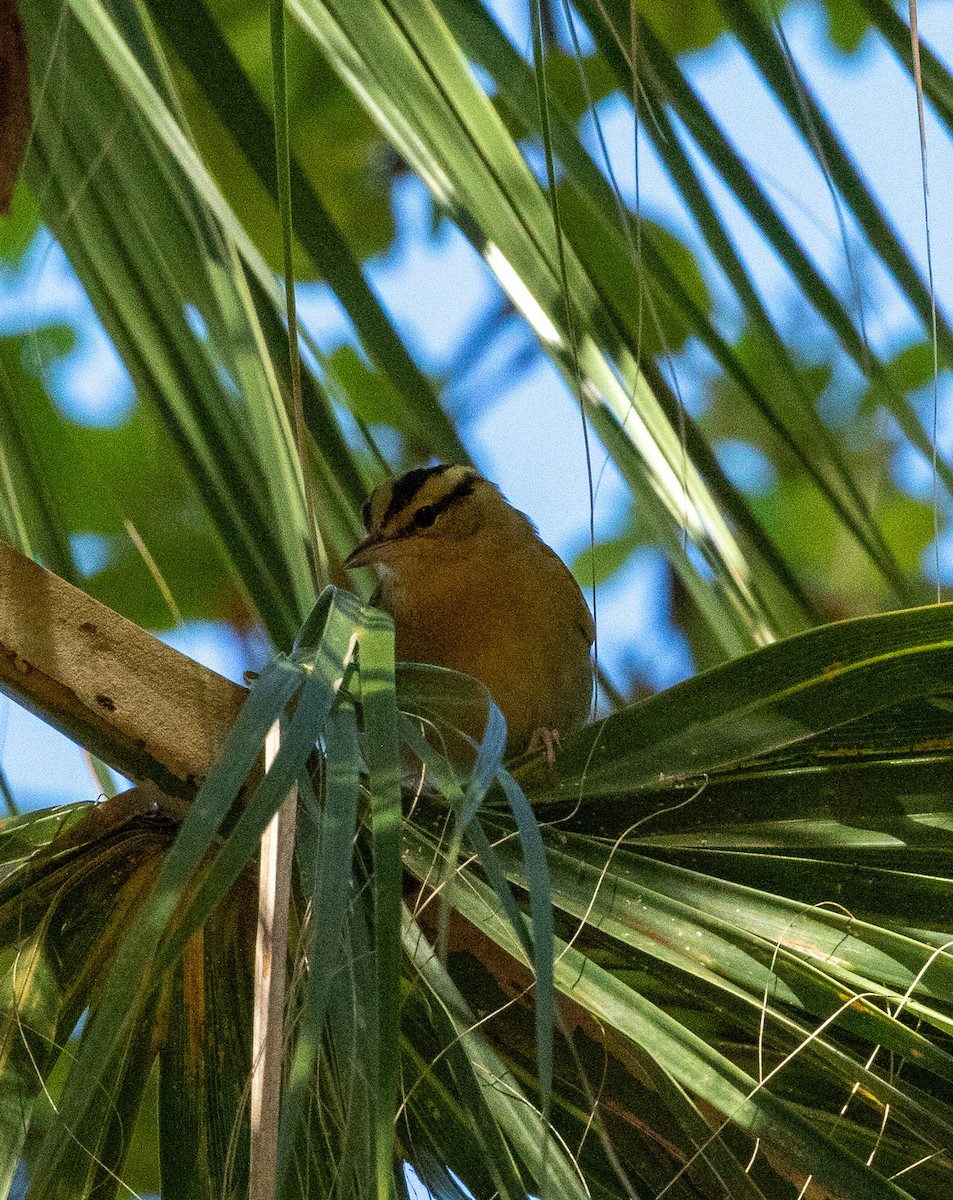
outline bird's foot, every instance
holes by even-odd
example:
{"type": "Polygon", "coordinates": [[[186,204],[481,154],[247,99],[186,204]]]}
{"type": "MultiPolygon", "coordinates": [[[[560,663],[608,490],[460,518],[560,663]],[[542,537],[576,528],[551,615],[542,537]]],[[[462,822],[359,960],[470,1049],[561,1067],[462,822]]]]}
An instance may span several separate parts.
{"type": "Polygon", "coordinates": [[[556,729],[539,728],[534,731],[527,748],[527,752],[533,752],[545,746],[547,763],[551,766],[555,763],[556,747],[561,745],[560,732],[556,729]]]}

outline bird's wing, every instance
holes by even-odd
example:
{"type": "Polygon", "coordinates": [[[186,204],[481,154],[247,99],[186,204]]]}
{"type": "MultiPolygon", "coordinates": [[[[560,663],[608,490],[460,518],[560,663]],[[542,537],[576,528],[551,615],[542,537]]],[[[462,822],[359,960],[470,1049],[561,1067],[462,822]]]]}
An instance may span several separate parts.
{"type": "Polygon", "coordinates": [[[544,547],[553,560],[554,569],[564,577],[567,585],[567,594],[572,597],[574,623],[586,640],[586,644],[591,646],[595,638],[595,625],[589,608],[582,591],[571,571],[555,551],[540,539],[540,545],[544,547]]]}

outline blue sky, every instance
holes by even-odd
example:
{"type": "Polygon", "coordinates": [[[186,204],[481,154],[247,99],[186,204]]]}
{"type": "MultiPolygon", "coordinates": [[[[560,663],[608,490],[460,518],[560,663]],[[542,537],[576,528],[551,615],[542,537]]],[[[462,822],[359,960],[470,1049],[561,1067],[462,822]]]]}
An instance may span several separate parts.
{"type": "MultiPolygon", "coordinates": [[[[685,60],[695,84],[840,294],[850,295],[852,269],[862,282],[865,325],[876,349],[897,349],[919,334],[914,320],[877,265],[864,259],[847,221],[846,242],[827,185],[782,113],[767,103],[756,73],[728,39],[685,60]]],[[[567,559],[576,557],[586,544],[589,514],[582,432],[575,402],[552,367],[537,356],[526,370],[502,377],[486,369],[448,395],[450,404],[479,416],[464,421],[464,437],[479,465],[567,559]]],[[[805,3],[787,12],[784,24],[792,51],[916,261],[925,265],[924,211],[916,108],[913,91],[889,51],[869,36],[856,55],[845,56],[829,48],[819,6],[805,3]]],[[[429,206],[420,183],[403,179],[393,193],[400,237],[388,255],[370,265],[369,277],[424,367],[447,372],[468,332],[498,292],[482,260],[446,221],[432,237],[429,206]]],[[[0,277],[0,329],[12,332],[64,318],[79,329],[79,346],[65,363],[51,367],[50,385],[67,413],[93,423],[121,420],[133,399],[129,382],[57,246],[41,237],[17,278],[0,277]]],[[[691,671],[690,657],[664,619],[662,562],[647,549],[599,593],[600,653],[611,667],[627,663],[661,688],[691,671]]],[[[79,751],[9,702],[0,698],[0,756],[19,801],[34,804],[95,796],[95,786],[79,751]]],[[[948,209],[953,186],[953,147],[928,112],[927,137],[933,269],[940,307],[953,311],[953,226],[948,209]]],[[[790,282],[763,241],[710,173],[711,194],[724,214],[770,308],[783,322],[804,319],[790,282]]],[[[639,143],[640,209],[696,247],[699,240],[646,140],[639,143]]],[[[598,109],[624,195],[634,197],[634,133],[631,114],[618,97],[608,97],[598,109]]],[[[170,637],[183,650],[236,679],[245,667],[238,644],[216,627],[195,625],[170,637]]],[[[348,336],[348,323],[322,288],[304,287],[300,307],[321,345],[329,349],[348,336]]],[[[949,64],[953,59],[953,4],[948,0],[919,0],[920,35],[949,64]]],[[[625,493],[613,467],[598,460],[597,531],[607,533],[617,524],[625,493]]],[[[517,47],[530,44],[524,3],[496,2],[517,47]]],[[[679,387],[688,404],[697,393],[701,360],[689,353],[675,361],[679,387]]],[[[897,466],[914,491],[929,487],[929,469],[906,451],[897,466]]],[[[759,467],[742,446],[726,447],[725,469],[750,473],[759,467]]],[[[501,360],[527,346],[526,333],[513,327],[495,348],[501,360]]],[[[722,295],[725,286],[710,272],[708,286],[722,295]]],[[[730,334],[733,317],[729,304],[722,320],[730,334]]]]}

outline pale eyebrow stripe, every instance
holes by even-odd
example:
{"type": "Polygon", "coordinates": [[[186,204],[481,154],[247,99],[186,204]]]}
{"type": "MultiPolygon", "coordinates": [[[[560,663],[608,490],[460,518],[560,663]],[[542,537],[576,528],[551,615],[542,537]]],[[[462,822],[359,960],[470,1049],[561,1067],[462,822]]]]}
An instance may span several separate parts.
{"type": "Polygon", "coordinates": [[[388,506],[382,516],[380,523],[381,529],[385,526],[412,501],[429,479],[448,470],[448,466],[442,464],[434,467],[417,469],[409,472],[396,481],[393,488],[388,506]]]}

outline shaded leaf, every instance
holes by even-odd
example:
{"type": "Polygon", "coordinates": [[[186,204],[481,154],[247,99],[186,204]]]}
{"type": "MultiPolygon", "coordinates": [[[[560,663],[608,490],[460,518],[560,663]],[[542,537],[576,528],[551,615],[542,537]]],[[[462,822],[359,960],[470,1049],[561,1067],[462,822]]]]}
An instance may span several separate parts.
{"type": "Polygon", "coordinates": [[[31,123],[31,112],[26,43],[15,0],[4,0],[0,7],[0,214],[9,214],[12,195],[26,149],[31,123]]]}

